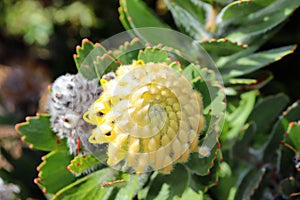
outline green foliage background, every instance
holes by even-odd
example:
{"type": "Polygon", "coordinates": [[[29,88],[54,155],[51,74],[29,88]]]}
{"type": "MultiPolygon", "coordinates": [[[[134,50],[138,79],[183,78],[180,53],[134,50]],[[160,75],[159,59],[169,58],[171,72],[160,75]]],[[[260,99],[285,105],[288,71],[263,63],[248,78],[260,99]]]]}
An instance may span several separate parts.
{"type": "MultiPolygon", "coordinates": [[[[270,52],[270,60],[260,60],[271,64],[265,68],[273,73],[274,78],[259,90],[259,97],[257,91],[243,92],[239,98],[228,96],[228,119],[221,139],[224,162],[216,161],[215,166],[221,165],[222,172],[211,171],[212,176],[220,174],[219,185],[209,190],[208,195],[215,200],[224,198],[233,199],[230,195],[235,194],[235,199],[264,198],[271,194],[270,185],[266,180],[274,175],[270,171],[277,170],[276,178],[282,178],[280,188],[275,188],[285,194],[293,193],[294,182],[283,179],[291,174],[298,180],[299,176],[293,167],[291,152],[278,144],[282,140],[300,150],[299,144],[294,142],[299,136],[299,124],[292,125],[288,123],[300,120],[299,106],[297,102],[287,110],[287,106],[299,100],[300,49],[280,60],[278,59],[288,53],[293,47],[270,52]],[[280,155],[277,161],[272,160],[275,149],[280,155]],[[283,136],[281,132],[287,132],[289,136],[283,136]],[[237,182],[240,183],[238,188],[234,187],[237,182]],[[288,114],[281,114],[285,109],[288,114]],[[237,133],[243,128],[243,133],[237,133]],[[254,189],[259,189],[254,195],[254,189]],[[272,63],[275,59],[280,61],[272,63]]],[[[0,80],[5,81],[14,67],[19,66],[25,71],[36,69],[41,65],[47,70],[47,78],[53,80],[61,74],[76,72],[76,67],[71,55],[75,53],[75,46],[81,43],[82,38],[86,37],[93,41],[101,41],[123,30],[117,11],[119,1],[62,1],[58,0],[48,1],[29,0],[25,1],[11,1],[5,0],[0,3],[0,64],[9,66],[8,72],[0,68],[2,75],[0,80]]],[[[97,190],[99,183],[119,177],[129,181],[128,174],[118,174],[108,169],[102,169],[75,181],[75,177],[65,170],[73,158],[64,151],[66,147],[63,140],[59,146],[50,130],[47,130],[47,142],[40,142],[36,146],[35,138],[25,134],[25,141],[32,144],[36,150],[29,150],[27,146],[22,146],[22,157],[14,158],[4,145],[12,140],[18,140],[16,136],[0,141],[1,153],[14,168],[11,172],[0,168],[0,174],[5,180],[20,185],[22,198],[31,197],[39,199],[46,199],[41,190],[32,182],[36,176],[45,179],[49,177],[58,177],[42,184],[41,188],[51,188],[48,193],[58,193],[56,199],[79,199],[83,198],[81,191],[89,191],[102,198],[117,198],[126,195],[127,199],[135,198],[137,190],[141,190],[137,196],[142,197],[146,195],[150,198],[167,199],[170,194],[179,195],[178,191],[184,191],[183,198],[208,198],[204,193],[208,188],[201,185],[214,185],[211,179],[204,176],[201,180],[194,180],[187,168],[180,165],[167,177],[157,175],[150,177],[130,177],[131,182],[125,186],[121,184],[114,187],[108,187],[101,190],[97,190]],[[180,181],[176,179],[176,174],[181,174],[186,181],[175,189],[173,184],[180,181]],[[39,163],[44,151],[59,150],[43,156],[43,163],[39,163]],[[54,175],[52,168],[57,168],[49,163],[61,163],[54,175]],[[191,184],[188,190],[179,187],[191,184]],[[69,185],[61,191],[61,186],[69,185]],[[147,182],[146,187],[140,185],[147,182]],[[38,172],[34,169],[38,166],[38,172]],[[64,177],[63,182],[60,177],[64,177]]],[[[253,48],[265,55],[268,50],[294,44],[300,44],[300,28],[297,23],[300,13],[298,9],[278,31],[264,45],[253,48]]],[[[34,115],[38,108],[37,101],[33,102],[35,108],[29,111],[25,109],[8,109],[5,97],[6,93],[1,89],[1,99],[2,103],[0,117],[1,127],[23,121],[25,115],[34,115]]],[[[175,7],[171,12],[158,7],[155,0],[146,1],[148,8],[159,14],[161,19],[170,27],[190,34],[185,26],[186,22],[180,22],[184,17],[180,16],[176,19],[177,14],[175,7]]],[[[160,23],[147,17],[139,19],[139,12],[144,13],[149,10],[134,4],[136,0],[123,1],[124,7],[137,6],[136,12],[127,13],[121,10],[121,15],[131,15],[133,22],[121,20],[124,27],[160,25],[160,23]]],[[[203,44],[218,64],[223,62],[217,59],[225,55],[218,48],[238,52],[242,51],[244,47],[239,47],[218,41],[217,45],[208,42],[203,44]]],[[[29,124],[36,128],[20,125],[18,130],[23,133],[39,134],[39,127],[50,127],[47,120],[49,115],[41,115],[29,119],[29,124]]],[[[244,16],[230,16],[229,12],[225,18],[238,27],[240,21],[244,16]]],[[[170,8],[175,5],[191,10],[185,15],[202,13],[198,10],[193,13],[190,7],[181,6],[180,1],[173,1],[178,4],[169,4],[170,8]]],[[[19,106],[19,101],[11,100],[16,108],[22,108],[28,106],[33,101],[29,100],[19,106]]],[[[261,43],[260,38],[255,37],[245,41],[249,46],[261,43]]],[[[228,75],[228,86],[234,88],[237,84],[230,78],[236,78],[228,75]]],[[[82,162],[93,163],[92,157],[82,162]]],[[[274,24],[282,17],[278,14],[278,19],[274,17],[274,24]]],[[[249,79],[255,78],[257,74],[250,74],[249,79]]],[[[253,11],[258,8],[252,6],[248,12],[253,11]]],[[[217,0],[220,5],[228,1],[217,0]]],[[[40,98],[42,91],[39,90],[36,95],[40,98]]],[[[227,34],[231,38],[236,39],[234,35],[227,34]]],[[[191,20],[191,26],[197,23],[191,20]]],[[[280,184],[275,180],[272,184],[280,184]]],[[[189,34],[193,37],[197,39],[196,35],[189,34]]],[[[259,55],[253,59],[259,60],[259,55]]],[[[202,20],[200,14],[197,19],[202,20]]],[[[239,79],[243,84],[245,80],[239,79]]],[[[299,189],[296,183],[295,189],[299,189]]],[[[261,71],[259,75],[265,72],[261,71]]],[[[32,88],[23,88],[27,90],[32,88]]]]}

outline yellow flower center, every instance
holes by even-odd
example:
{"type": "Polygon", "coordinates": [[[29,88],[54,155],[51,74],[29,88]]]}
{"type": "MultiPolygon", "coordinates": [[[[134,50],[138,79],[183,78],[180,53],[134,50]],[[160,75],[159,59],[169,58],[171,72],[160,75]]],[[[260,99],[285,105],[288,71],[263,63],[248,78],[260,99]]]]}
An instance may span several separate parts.
{"type": "Polygon", "coordinates": [[[91,107],[85,115],[85,120],[97,126],[88,141],[92,143],[108,143],[108,148],[107,152],[108,158],[107,163],[111,166],[121,165],[122,169],[134,170],[137,173],[142,173],[148,170],[159,170],[163,173],[170,173],[172,166],[175,162],[185,162],[188,158],[190,152],[198,149],[198,135],[203,128],[204,124],[204,119],[202,115],[202,101],[200,95],[194,91],[190,83],[185,77],[178,74],[166,63],[144,63],[141,59],[130,65],[126,65],[120,66],[116,73],[116,78],[109,81],[100,80],[104,90],[101,96],[91,107]]]}

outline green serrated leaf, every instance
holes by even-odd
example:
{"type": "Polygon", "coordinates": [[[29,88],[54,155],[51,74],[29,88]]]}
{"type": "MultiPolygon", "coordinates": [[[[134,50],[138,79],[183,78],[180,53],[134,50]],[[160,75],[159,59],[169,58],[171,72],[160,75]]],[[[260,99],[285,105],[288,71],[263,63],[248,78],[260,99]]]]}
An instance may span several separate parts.
{"type": "Polygon", "coordinates": [[[202,136],[210,137],[210,139],[215,140],[219,137],[218,131],[222,128],[223,122],[226,105],[224,101],[225,97],[222,87],[217,79],[214,71],[206,68],[202,68],[193,64],[191,64],[185,68],[182,73],[192,84],[194,89],[200,93],[202,97],[203,105],[204,109],[203,112],[205,119],[206,125],[206,129],[202,131],[204,134],[202,136]],[[215,130],[210,129],[212,122],[215,130]],[[216,121],[219,120],[219,122],[216,121]]]}
{"type": "Polygon", "coordinates": [[[286,178],[292,176],[292,175],[296,168],[294,160],[300,150],[300,122],[291,122],[285,133],[282,143],[280,147],[279,155],[277,165],[280,179],[281,178],[286,178]]]}
{"type": "Polygon", "coordinates": [[[262,68],[274,62],[279,60],[283,57],[294,52],[296,46],[292,45],[291,46],[287,46],[270,50],[260,52],[252,54],[248,56],[240,58],[232,62],[226,64],[224,67],[220,68],[220,74],[221,72],[223,78],[226,79],[233,77],[235,77],[245,75],[262,68]]]}
{"type": "MultiPolygon", "coordinates": [[[[292,122],[291,121],[290,126],[287,131],[288,135],[287,137],[291,140],[292,146],[298,151],[300,151],[300,122],[292,122]]],[[[299,118],[300,120],[300,115],[299,118]]]]}
{"type": "Polygon", "coordinates": [[[119,10],[122,17],[121,16],[121,21],[124,27],[125,28],[130,29],[146,27],[158,27],[165,28],[169,27],[167,25],[162,23],[158,17],[152,12],[151,11],[143,1],[139,0],[120,0],[120,6],[121,8],[119,10]],[[142,16],[142,21],[141,19],[142,16]]]}
{"type": "Polygon", "coordinates": [[[190,179],[190,175],[187,170],[183,165],[177,164],[174,169],[171,173],[170,175],[166,175],[158,174],[150,184],[151,184],[146,199],[156,199],[162,189],[163,185],[165,185],[163,189],[167,191],[162,192],[164,193],[162,194],[167,194],[167,192],[169,192],[168,197],[167,199],[171,199],[175,196],[182,195],[189,183],[190,179]],[[180,176],[177,175],[180,174],[180,176]]]}
{"type": "Polygon", "coordinates": [[[74,55],[74,58],[77,69],[79,70],[81,66],[84,62],[85,59],[88,55],[94,48],[94,44],[90,41],[88,39],[84,39],[83,41],[82,39],[82,45],[76,47],[76,51],[77,55],[74,55]]]}
{"type": "Polygon", "coordinates": [[[283,125],[284,123],[285,127],[288,127],[288,123],[287,122],[299,121],[300,111],[300,100],[295,101],[292,105],[288,107],[286,111],[282,113],[282,117],[286,120],[283,120],[283,125]]]}
{"type": "MultiPolygon", "coordinates": [[[[201,68],[197,65],[191,64],[185,68],[184,69],[182,73],[193,85],[193,88],[200,92],[203,98],[203,105],[206,109],[212,103],[217,102],[214,98],[219,97],[219,95],[222,95],[220,85],[218,85],[218,81],[216,77],[215,72],[206,68],[201,68]]],[[[218,113],[218,110],[213,110],[215,111],[210,111],[213,112],[218,113]]],[[[220,102],[216,103],[221,106],[220,102]]],[[[219,110],[223,110],[223,107],[222,109],[219,110]]],[[[218,107],[220,106],[215,106],[218,107]]]]}
{"type": "Polygon", "coordinates": [[[300,113],[300,109],[299,102],[297,101],[285,111],[284,111],[282,115],[275,124],[268,139],[268,142],[262,147],[260,151],[263,152],[263,159],[264,161],[268,161],[272,158],[277,158],[276,154],[276,150],[279,148],[280,142],[283,138],[283,132],[284,134],[287,130],[290,122],[297,121],[299,120],[300,113]]]}
{"type": "Polygon", "coordinates": [[[191,63],[191,64],[186,67],[183,71],[182,74],[192,83],[196,82],[199,78],[197,77],[199,77],[201,73],[200,72],[199,66],[197,65],[195,65],[191,63]]]}
{"type": "Polygon", "coordinates": [[[217,146],[216,144],[212,150],[211,149],[210,156],[201,158],[199,158],[199,153],[192,153],[188,162],[184,164],[189,168],[189,170],[192,172],[200,176],[204,176],[210,173],[210,169],[214,166],[214,160],[216,159],[217,155],[216,150],[217,152],[217,146]]]}
{"type": "Polygon", "coordinates": [[[138,55],[138,59],[140,59],[144,61],[145,63],[152,62],[156,63],[165,62],[170,63],[170,60],[167,51],[159,49],[153,48],[147,48],[143,51],[140,51],[138,55]]]}
{"type": "Polygon", "coordinates": [[[96,165],[99,164],[100,161],[93,156],[94,155],[89,154],[89,155],[80,156],[76,156],[71,162],[68,166],[68,170],[74,174],[77,175],[81,174],[83,172],[92,168],[96,165]]]}
{"type": "Polygon", "coordinates": [[[246,57],[249,55],[253,54],[254,52],[258,50],[263,43],[262,42],[258,42],[258,43],[253,44],[247,48],[229,56],[223,57],[221,57],[216,60],[213,61],[215,61],[217,66],[219,69],[224,67],[228,65],[228,63],[234,62],[235,61],[241,58],[246,57]]]}
{"type": "Polygon", "coordinates": [[[97,200],[105,200],[109,199],[114,189],[114,186],[106,187],[99,186],[105,182],[110,181],[116,177],[116,172],[113,170],[109,168],[105,168],[105,169],[100,170],[82,178],[65,187],[56,193],[52,199],[53,200],[72,200],[76,199],[97,200]]]}
{"type": "Polygon", "coordinates": [[[144,49],[145,45],[141,42],[139,38],[134,38],[129,42],[125,42],[124,45],[120,46],[121,47],[117,50],[113,52],[115,58],[119,61],[124,65],[130,64],[134,61],[132,60],[136,60],[140,49],[144,49]]]}
{"type": "Polygon", "coordinates": [[[98,79],[101,79],[104,74],[115,71],[120,64],[119,64],[113,56],[112,53],[106,53],[101,56],[97,56],[94,63],[95,71],[97,75],[98,79]]]}
{"type": "Polygon", "coordinates": [[[208,189],[218,184],[219,177],[220,171],[220,158],[217,158],[214,163],[214,166],[211,168],[210,173],[204,176],[199,176],[195,174],[192,174],[191,176],[190,187],[196,192],[200,190],[200,191],[207,192],[208,189]]]}
{"type": "Polygon", "coordinates": [[[211,40],[206,40],[202,41],[199,43],[214,59],[215,60],[220,57],[227,56],[237,53],[249,47],[248,46],[248,45],[241,43],[234,42],[227,39],[219,39],[217,40],[213,39],[211,40]]]}
{"type": "Polygon", "coordinates": [[[196,65],[191,64],[185,68],[182,73],[193,85],[193,88],[201,94],[203,103],[203,108],[204,108],[203,112],[205,119],[206,126],[203,132],[202,137],[204,137],[214,145],[216,143],[220,134],[224,120],[224,116],[226,105],[224,101],[225,97],[224,92],[219,82],[216,77],[215,71],[205,68],[201,68],[196,65]],[[215,127],[212,131],[211,127],[215,127]]]}
{"type": "Polygon", "coordinates": [[[165,2],[167,5],[172,14],[175,21],[176,25],[189,35],[198,40],[208,39],[211,37],[208,31],[207,32],[205,26],[206,22],[206,14],[211,11],[211,6],[207,4],[203,3],[199,1],[196,3],[193,1],[188,0],[184,1],[174,0],[175,1],[165,0],[165,2]]]}
{"type": "Polygon", "coordinates": [[[266,171],[266,168],[262,168],[258,169],[254,169],[249,171],[242,180],[240,185],[237,187],[237,191],[234,199],[237,200],[243,199],[244,200],[250,199],[252,194],[254,194],[255,190],[256,189],[258,188],[261,181],[266,171]]]}
{"type": "MultiPolygon", "coordinates": [[[[242,19],[240,27],[231,30],[231,33],[225,37],[230,39],[249,44],[255,43],[265,39],[267,33],[274,33],[279,26],[293,13],[300,4],[298,0],[277,0],[267,6],[262,6],[262,8],[245,17],[239,17],[237,18],[242,19]],[[247,26],[243,25],[247,23],[247,26]]],[[[249,4],[250,5],[254,4],[250,2],[263,2],[263,0],[258,0],[256,1],[250,1],[249,4]]],[[[222,26],[222,20],[219,20],[218,24],[222,26]]],[[[230,23],[225,23],[230,30],[230,23]]],[[[247,10],[245,13],[249,13],[247,10]]],[[[243,1],[241,2],[247,2],[243,1]]],[[[242,4],[248,4],[244,3],[242,4]]]]}
{"type": "Polygon", "coordinates": [[[257,130],[261,133],[265,131],[273,124],[278,117],[278,115],[282,112],[289,102],[289,98],[286,95],[282,94],[276,94],[278,95],[274,95],[263,98],[261,101],[256,104],[249,117],[247,121],[250,122],[252,121],[255,122],[257,130]]]}
{"type": "Polygon", "coordinates": [[[50,116],[47,114],[37,114],[37,116],[33,117],[27,117],[25,122],[17,124],[16,127],[17,132],[24,136],[21,138],[26,142],[33,148],[40,150],[47,151],[58,150],[56,151],[62,150],[66,150],[67,148],[65,142],[66,141],[61,141],[53,132],[51,128],[50,121],[50,116]]]}
{"type": "Polygon", "coordinates": [[[83,39],[85,40],[82,40],[82,45],[76,47],[76,53],[78,53],[74,55],[74,59],[78,70],[83,76],[89,80],[96,78],[97,78],[97,75],[94,66],[94,62],[98,56],[102,57],[101,56],[107,52],[104,47],[99,44],[100,43],[94,44],[87,39],[83,39]]]}
{"type": "Polygon", "coordinates": [[[131,28],[131,26],[128,20],[127,13],[125,13],[124,8],[123,1],[120,1],[120,7],[118,9],[119,15],[119,19],[121,23],[126,30],[130,30],[131,28]]]}
{"type": "Polygon", "coordinates": [[[43,161],[38,167],[39,172],[38,177],[39,178],[35,179],[35,180],[45,193],[55,194],[53,193],[55,193],[62,188],[70,184],[74,181],[76,180],[76,179],[73,174],[72,174],[67,170],[67,166],[69,163],[72,157],[67,151],[53,151],[43,157],[43,161]]]}

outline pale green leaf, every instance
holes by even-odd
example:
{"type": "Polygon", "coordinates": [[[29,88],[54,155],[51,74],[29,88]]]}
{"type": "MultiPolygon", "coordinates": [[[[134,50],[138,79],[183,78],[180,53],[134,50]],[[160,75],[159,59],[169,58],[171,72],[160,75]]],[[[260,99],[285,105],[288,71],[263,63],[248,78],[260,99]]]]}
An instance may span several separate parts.
{"type": "Polygon", "coordinates": [[[248,74],[268,65],[283,58],[285,56],[294,52],[295,48],[295,46],[291,45],[292,46],[287,46],[274,49],[251,54],[248,56],[243,57],[236,60],[232,62],[228,63],[220,69],[223,78],[228,79],[228,78],[240,76],[248,74]]]}
{"type": "Polygon", "coordinates": [[[114,180],[116,176],[116,172],[113,170],[109,168],[105,168],[105,169],[100,170],[82,178],[65,187],[56,193],[52,199],[53,200],[72,200],[76,199],[95,200],[105,200],[109,199],[115,187],[111,186],[101,186],[103,183],[114,180]]]}

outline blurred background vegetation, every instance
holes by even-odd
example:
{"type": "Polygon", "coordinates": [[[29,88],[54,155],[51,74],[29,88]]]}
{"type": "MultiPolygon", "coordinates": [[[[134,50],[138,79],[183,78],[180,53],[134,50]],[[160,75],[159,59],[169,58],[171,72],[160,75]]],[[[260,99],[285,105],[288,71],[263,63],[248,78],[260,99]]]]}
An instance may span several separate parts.
{"type": "MultiPolygon", "coordinates": [[[[20,142],[19,136],[14,130],[14,124],[23,121],[26,115],[33,115],[37,112],[45,112],[45,95],[48,91],[47,86],[57,77],[66,73],[76,73],[76,68],[72,56],[75,52],[76,45],[80,44],[83,38],[88,38],[94,42],[101,41],[123,30],[117,11],[118,6],[118,0],[93,0],[89,1],[59,0],[23,0],[19,1],[9,0],[1,0],[0,5],[0,149],[0,176],[6,181],[19,185],[21,189],[21,197],[45,198],[40,190],[32,181],[37,175],[35,167],[40,162],[41,152],[31,150],[20,142]]],[[[298,48],[295,53],[269,66],[268,69],[274,73],[274,79],[261,90],[264,95],[282,92],[288,95],[292,102],[300,98],[300,52],[298,48]]],[[[268,49],[296,43],[300,44],[300,28],[299,24],[300,10],[298,10],[288,22],[262,49],[268,49]]],[[[166,8],[161,6],[160,0],[146,0],[147,4],[160,16],[175,28],[170,14],[166,8]]]]}

